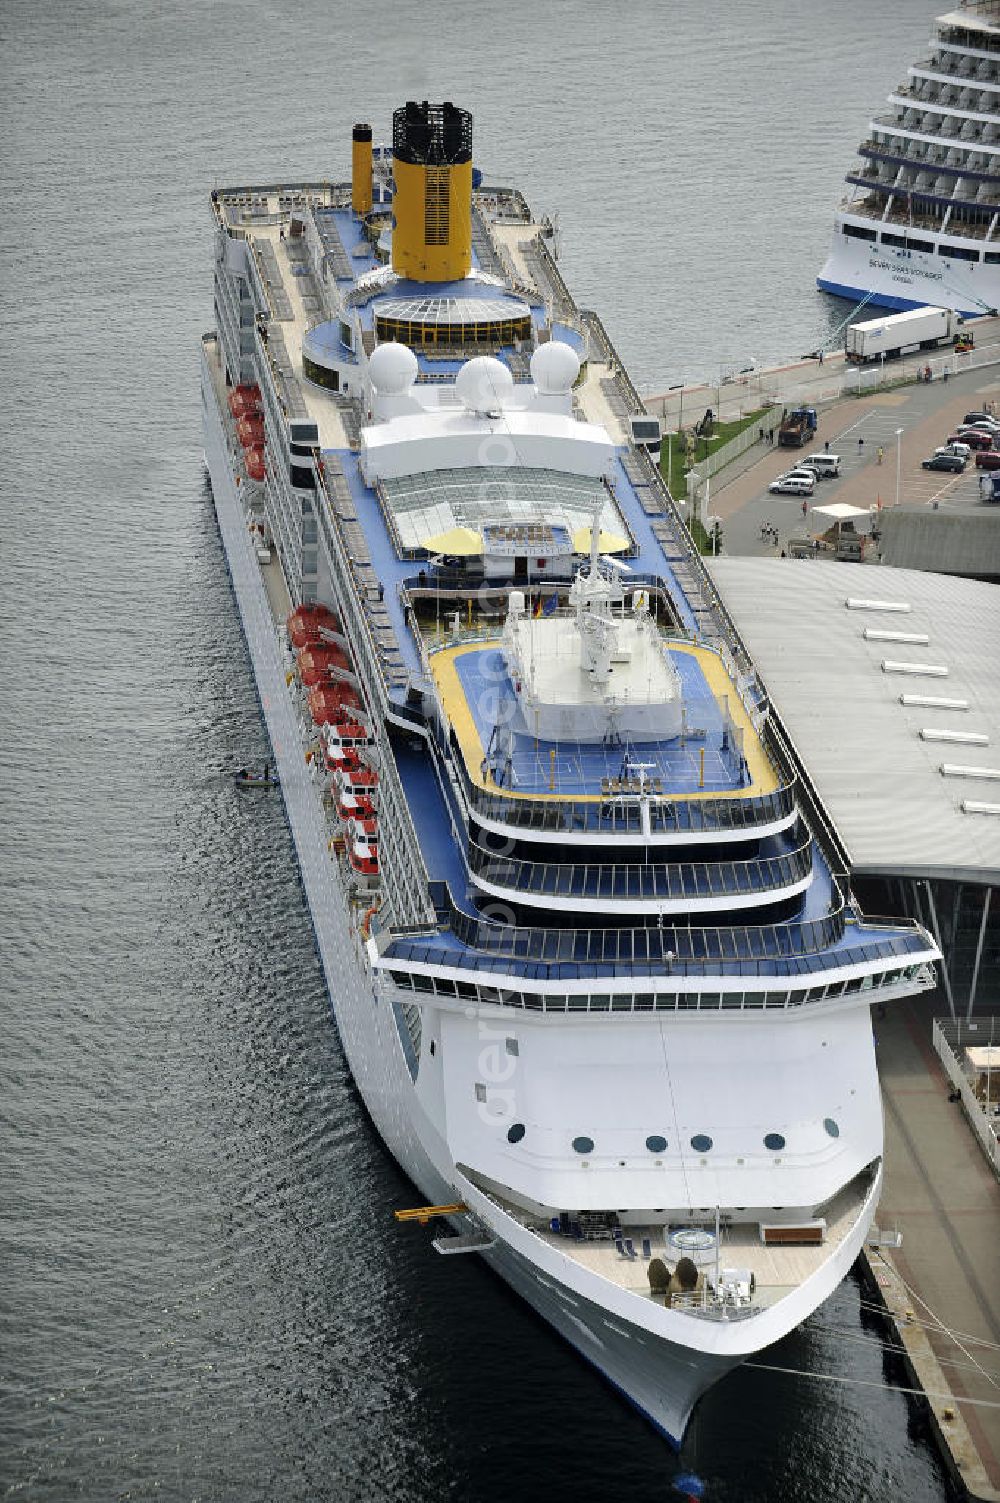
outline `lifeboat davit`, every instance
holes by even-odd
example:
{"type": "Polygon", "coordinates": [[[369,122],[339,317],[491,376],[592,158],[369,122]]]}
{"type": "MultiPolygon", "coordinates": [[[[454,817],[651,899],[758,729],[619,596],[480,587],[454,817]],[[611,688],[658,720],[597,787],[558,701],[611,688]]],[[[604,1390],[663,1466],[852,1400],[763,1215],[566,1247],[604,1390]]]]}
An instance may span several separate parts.
{"type": "Polygon", "coordinates": [[[263,481],[265,477],[265,469],[263,448],[257,447],[251,447],[244,450],[244,458],[248,475],[252,480],[263,481]]]}
{"type": "Polygon", "coordinates": [[[245,448],[256,446],[262,446],[264,442],[264,418],[258,414],[241,416],[238,420],[236,426],[237,435],[241,444],[245,448]]]}

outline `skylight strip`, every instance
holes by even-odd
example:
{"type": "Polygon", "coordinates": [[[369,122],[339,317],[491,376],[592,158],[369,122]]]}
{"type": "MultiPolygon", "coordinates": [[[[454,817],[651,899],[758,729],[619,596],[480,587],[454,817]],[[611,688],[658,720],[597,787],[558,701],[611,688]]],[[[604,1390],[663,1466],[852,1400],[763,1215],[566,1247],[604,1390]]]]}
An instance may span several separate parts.
{"type": "Polygon", "coordinates": [[[899,703],[905,706],[916,707],[925,707],[961,711],[969,710],[969,700],[951,699],[927,695],[911,694],[904,694],[899,695],[899,703]]]}
{"type": "Polygon", "coordinates": [[[943,776],[962,777],[977,779],[1000,781],[1000,769],[942,763],[939,770],[943,776]]]}
{"type": "Polygon", "coordinates": [[[863,598],[848,597],[845,601],[846,608],[850,610],[865,610],[883,612],[911,613],[912,606],[906,602],[883,601],[863,598]]]}
{"type": "Polygon", "coordinates": [[[972,745],[988,745],[990,737],[986,734],[947,729],[923,728],[919,733],[921,739],[925,741],[940,742],[951,742],[972,745]]]}
{"type": "Polygon", "coordinates": [[[928,645],[930,638],[926,633],[911,633],[866,627],[862,634],[865,640],[876,641],[907,643],[917,645],[928,645]]]}
{"type": "Polygon", "coordinates": [[[948,677],[949,670],[947,666],[900,662],[889,660],[882,660],[881,668],[884,673],[895,673],[915,676],[948,677]]]}
{"type": "Polygon", "coordinates": [[[969,800],[963,800],[961,804],[962,811],[967,814],[1000,815],[1000,804],[969,800]]]}

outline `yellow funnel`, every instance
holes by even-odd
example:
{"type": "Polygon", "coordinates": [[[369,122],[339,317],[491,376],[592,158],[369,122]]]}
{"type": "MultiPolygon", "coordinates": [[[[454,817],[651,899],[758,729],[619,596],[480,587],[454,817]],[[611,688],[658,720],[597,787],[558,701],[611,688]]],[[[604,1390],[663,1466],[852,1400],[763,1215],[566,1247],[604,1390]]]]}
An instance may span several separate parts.
{"type": "Polygon", "coordinates": [[[460,280],[468,275],[472,262],[471,196],[472,192],[471,115],[448,102],[439,106],[411,101],[393,113],[393,170],[394,174],[392,264],[398,275],[420,282],[444,282],[460,280]]]}
{"type": "Polygon", "coordinates": [[[355,213],[363,216],[371,211],[373,201],[372,182],[372,127],[367,124],[356,124],[353,129],[352,138],[352,208],[355,213]]]}

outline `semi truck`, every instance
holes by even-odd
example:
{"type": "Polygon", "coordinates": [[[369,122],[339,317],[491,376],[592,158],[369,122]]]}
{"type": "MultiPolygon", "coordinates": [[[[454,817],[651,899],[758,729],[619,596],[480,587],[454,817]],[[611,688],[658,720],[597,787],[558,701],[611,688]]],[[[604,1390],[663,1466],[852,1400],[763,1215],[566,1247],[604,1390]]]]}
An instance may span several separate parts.
{"type": "Polygon", "coordinates": [[[787,447],[800,447],[816,433],[818,425],[817,414],[815,408],[784,409],[779,426],[778,435],[779,445],[787,447]]]}
{"type": "Polygon", "coordinates": [[[963,318],[950,308],[922,307],[848,326],[845,338],[845,352],[847,360],[865,363],[930,349],[964,339],[963,318]]]}

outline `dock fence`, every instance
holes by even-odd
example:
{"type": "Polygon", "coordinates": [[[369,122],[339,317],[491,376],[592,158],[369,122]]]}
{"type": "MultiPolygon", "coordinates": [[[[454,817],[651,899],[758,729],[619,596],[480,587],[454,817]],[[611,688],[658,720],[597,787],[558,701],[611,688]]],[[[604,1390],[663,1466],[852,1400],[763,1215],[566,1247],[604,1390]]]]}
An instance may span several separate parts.
{"type": "Polygon", "coordinates": [[[962,1052],[966,1045],[980,1045],[994,1042],[994,1020],[990,1018],[990,1028],[986,1028],[967,1022],[933,1019],[932,1036],[934,1047],[940,1058],[946,1074],[953,1087],[959,1091],[963,1107],[977,1139],[995,1174],[1000,1178],[1000,1144],[998,1140],[1000,1116],[989,1115],[990,1103],[983,1105],[976,1096],[962,1059],[962,1052]]]}

